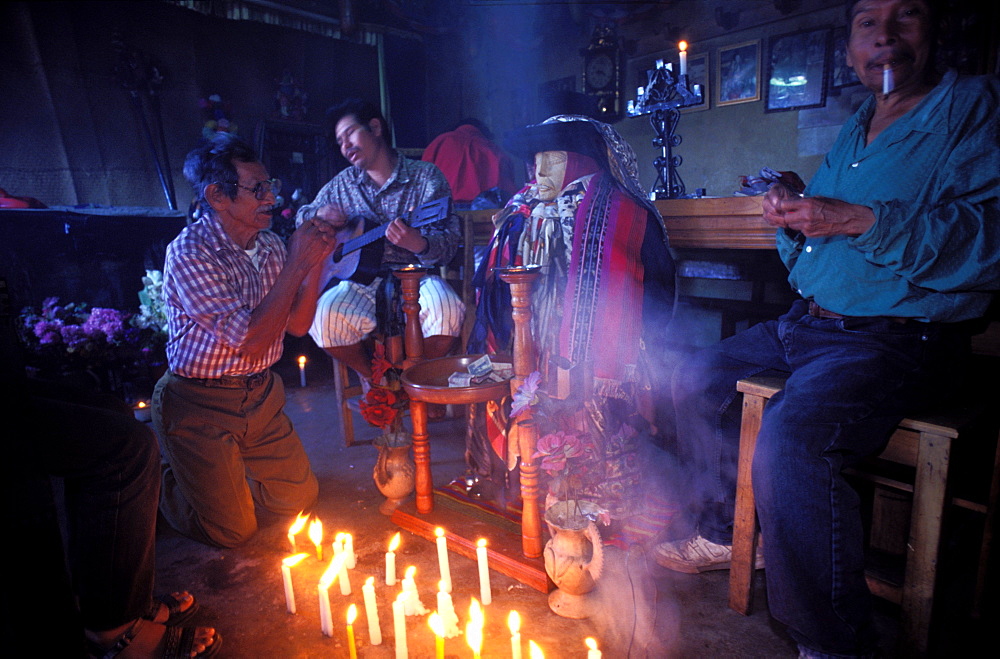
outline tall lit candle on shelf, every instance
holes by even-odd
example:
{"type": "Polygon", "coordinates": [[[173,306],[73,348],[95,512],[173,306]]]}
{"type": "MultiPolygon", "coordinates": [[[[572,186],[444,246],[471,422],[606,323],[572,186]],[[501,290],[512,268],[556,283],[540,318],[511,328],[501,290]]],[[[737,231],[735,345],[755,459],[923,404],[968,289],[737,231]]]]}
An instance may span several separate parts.
{"type": "Polygon", "coordinates": [[[329,597],[329,588],[337,576],[336,567],[332,562],[323,574],[318,584],[319,605],[321,624],[321,630],[323,634],[329,637],[333,637],[333,629],[332,614],[329,597]]]}
{"type": "Polygon", "coordinates": [[[437,527],[435,530],[439,566],[441,578],[445,582],[447,592],[451,593],[452,587],[447,546],[447,541],[445,537],[443,528],[437,527]]]}
{"type": "Polygon", "coordinates": [[[356,605],[352,603],[348,609],[346,618],[347,622],[347,634],[350,659],[357,659],[357,653],[353,625],[357,615],[357,609],[356,605]]]}
{"type": "Polygon", "coordinates": [[[289,614],[296,614],[296,606],[293,586],[291,576],[291,568],[298,564],[303,559],[309,555],[305,553],[301,553],[287,557],[283,559],[281,569],[285,599],[286,599],[286,609],[289,614]]]}
{"type": "Polygon", "coordinates": [[[372,645],[380,645],[382,641],[379,616],[375,595],[374,586],[374,577],[369,577],[363,586],[362,590],[366,613],[368,624],[370,643],[372,645]]]}
{"type": "Polygon", "coordinates": [[[440,615],[436,611],[429,616],[428,623],[435,635],[435,659],[444,659],[444,625],[440,615]]]}
{"type": "Polygon", "coordinates": [[[408,654],[406,634],[405,605],[406,593],[399,593],[392,605],[395,640],[395,655],[396,659],[407,659],[408,654]]]}
{"type": "Polygon", "coordinates": [[[508,617],[508,624],[511,634],[511,643],[512,659],[521,659],[521,647],[520,622],[520,618],[519,614],[516,610],[512,610],[508,617]]]}
{"type": "Polygon", "coordinates": [[[601,659],[602,653],[598,648],[597,641],[593,638],[589,637],[585,639],[585,643],[588,648],[588,652],[587,659],[601,659]]]}
{"type": "Polygon", "coordinates": [[[688,46],[687,42],[682,40],[678,43],[679,55],[679,75],[684,76],[687,74],[687,53],[686,51],[688,46]]]}
{"type": "Polygon", "coordinates": [[[322,561],[322,542],[323,534],[322,523],[317,517],[310,522],[308,532],[308,536],[315,546],[317,560],[322,561]]]}
{"type": "Polygon", "coordinates": [[[477,556],[478,570],[480,585],[480,597],[483,605],[487,605],[491,604],[491,587],[488,563],[487,560],[486,539],[479,539],[477,542],[477,556]]]}
{"type": "Polygon", "coordinates": [[[529,639],[529,659],[544,659],[544,654],[539,646],[533,641],[529,639]]]}
{"type": "Polygon", "coordinates": [[[293,554],[297,552],[296,535],[304,528],[309,516],[300,512],[293,523],[290,527],[288,533],[288,538],[291,546],[291,550],[293,554]]]}
{"type": "Polygon", "coordinates": [[[396,585],[395,553],[399,546],[401,537],[398,531],[393,537],[390,542],[388,550],[386,554],[386,585],[396,585]]]}
{"type": "Polygon", "coordinates": [[[306,375],[305,373],[306,357],[303,355],[298,357],[297,363],[298,362],[300,378],[300,386],[304,388],[306,385],[306,375]]]}
{"type": "Polygon", "coordinates": [[[343,548],[346,556],[345,561],[346,567],[352,569],[356,568],[356,555],[354,549],[353,536],[349,532],[344,534],[343,548]]]}

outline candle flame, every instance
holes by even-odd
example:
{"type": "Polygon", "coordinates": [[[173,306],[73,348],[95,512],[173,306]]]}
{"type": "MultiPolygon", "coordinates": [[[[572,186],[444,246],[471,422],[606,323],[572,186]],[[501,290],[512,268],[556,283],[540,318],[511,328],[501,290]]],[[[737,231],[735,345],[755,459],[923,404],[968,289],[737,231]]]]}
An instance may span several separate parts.
{"type": "Polygon", "coordinates": [[[529,655],[530,659],[544,659],[544,655],[540,647],[533,641],[529,640],[529,655]]]}
{"type": "Polygon", "coordinates": [[[445,634],[445,630],[443,620],[436,611],[429,616],[428,623],[431,628],[437,637],[443,637],[445,634]]]}
{"type": "Polygon", "coordinates": [[[401,540],[401,535],[398,531],[392,538],[389,545],[389,552],[395,552],[398,548],[400,544],[401,540]]]}
{"type": "Polygon", "coordinates": [[[356,619],[357,615],[357,606],[352,603],[349,607],[347,611],[346,619],[348,625],[353,625],[356,619]]]}
{"type": "Polygon", "coordinates": [[[435,534],[438,538],[443,537],[445,532],[443,528],[439,527],[438,526],[435,530],[435,534]]]}
{"type": "Polygon", "coordinates": [[[309,555],[305,553],[299,553],[282,559],[282,564],[288,567],[292,567],[296,565],[309,555]]]}
{"type": "Polygon", "coordinates": [[[322,542],[323,534],[322,523],[317,517],[310,522],[308,532],[308,536],[313,543],[313,544],[318,545],[322,542]]]}
{"type": "Polygon", "coordinates": [[[585,639],[586,646],[591,650],[597,650],[598,646],[596,640],[590,637],[589,637],[585,639]]]}
{"type": "Polygon", "coordinates": [[[143,401],[139,401],[136,406],[140,409],[144,408],[148,405],[143,401]]]}
{"type": "Polygon", "coordinates": [[[472,620],[470,620],[466,626],[466,637],[467,643],[477,657],[479,656],[482,644],[482,627],[472,620]]]}
{"type": "Polygon", "coordinates": [[[341,569],[342,557],[338,557],[331,561],[331,562],[321,577],[318,585],[320,589],[328,589],[336,579],[341,569]]]}
{"type": "Polygon", "coordinates": [[[470,608],[469,612],[470,624],[474,624],[478,627],[482,628],[484,621],[484,615],[479,601],[474,596],[471,600],[470,608]]]}
{"type": "Polygon", "coordinates": [[[518,633],[520,628],[520,615],[516,610],[512,610],[508,617],[508,626],[510,630],[512,635],[518,633]]]}
{"type": "Polygon", "coordinates": [[[685,52],[688,47],[688,43],[687,42],[682,40],[678,44],[678,50],[683,52],[684,50],[685,52]]]}
{"type": "Polygon", "coordinates": [[[304,367],[307,361],[305,355],[300,355],[297,360],[300,367],[304,367]]]}
{"type": "Polygon", "coordinates": [[[416,569],[415,566],[410,565],[406,570],[404,575],[406,579],[413,579],[415,574],[416,569]]]}
{"type": "Polygon", "coordinates": [[[295,520],[289,529],[288,534],[290,536],[294,536],[300,532],[304,528],[309,516],[303,514],[301,511],[297,516],[295,520]]]}
{"type": "Polygon", "coordinates": [[[487,543],[486,539],[479,539],[477,542],[477,547],[486,547],[487,543]]]}
{"type": "Polygon", "coordinates": [[[368,577],[366,580],[365,585],[368,586],[374,587],[374,577],[368,577]]]}
{"type": "Polygon", "coordinates": [[[440,592],[446,592],[446,581],[442,580],[441,579],[438,583],[440,592]]]}

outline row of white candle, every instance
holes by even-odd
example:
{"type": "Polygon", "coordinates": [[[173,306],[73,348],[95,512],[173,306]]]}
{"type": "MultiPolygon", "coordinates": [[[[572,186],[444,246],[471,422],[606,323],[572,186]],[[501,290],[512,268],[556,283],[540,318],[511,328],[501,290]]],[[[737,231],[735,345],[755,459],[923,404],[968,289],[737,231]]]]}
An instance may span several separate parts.
{"type": "MultiPolygon", "coordinates": [[[[339,581],[342,595],[350,595],[352,591],[347,570],[356,566],[352,534],[338,532],[333,543],[334,556],[318,583],[321,630],[326,636],[333,636],[332,612],[328,590],[334,581],[339,581]]],[[[443,638],[456,636],[460,633],[451,595],[452,587],[447,542],[444,529],[438,527],[435,532],[441,578],[437,595],[437,610],[428,621],[437,636],[438,657],[443,657],[443,638]]],[[[427,613],[419,597],[414,578],[416,568],[412,565],[406,570],[401,591],[392,604],[396,637],[396,657],[407,657],[405,617],[427,613]]],[[[374,587],[374,577],[369,577],[362,588],[371,645],[380,645],[382,640],[374,587]]],[[[484,620],[479,601],[473,598],[465,636],[478,659],[484,620]]],[[[482,605],[491,604],[492,596],[485,538],[477,542],[477,561],[482,605]]],[[[287,612],[297,613],[290,569],[307,557],[307,553],[298,553],[283,559],[281,569],[287,612]]],[[[401,543],[401,533],[396,533],[390,541],[386,557],[386,585],[396,585],[395,553],[401,543]]],[[[517,659],[521,657],[519,626],[520,618],[516,611],[512,611],[508,621],[511,631],[512,655],[517,659]]],[[[316,518],[309,525],[308,536],[315,546],[317,559],[322,561],[322,523],[316,518]]],[[[309,516],[300,513],[287,532],[292,551],[296,551],[296,535],[304,528],[309,516]]],[[[351,658],[356,657],[353,627],[357,608],[353,603],[348,610],[347,628],[351,658]]],[[[600,659],[601,654],[594,640],[587,638],[588,659],[600,659]]],[[[532,658],[544,656],[533,642],[529,642],[532,658]]]]}

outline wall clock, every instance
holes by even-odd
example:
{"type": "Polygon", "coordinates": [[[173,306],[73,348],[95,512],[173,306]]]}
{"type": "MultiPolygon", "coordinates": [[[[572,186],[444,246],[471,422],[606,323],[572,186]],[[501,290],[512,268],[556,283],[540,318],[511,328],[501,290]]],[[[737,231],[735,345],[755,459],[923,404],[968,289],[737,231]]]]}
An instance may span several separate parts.
{"type": "Polygon", "coordinates": [[[581,51],[584,61],[584,93],[594,99],[595,118],[604,121],[618,121],[622,116],[622,105],[623,62],[622,51],[612,26],[604,25],[595,29],[589,45],[581,51]]]}

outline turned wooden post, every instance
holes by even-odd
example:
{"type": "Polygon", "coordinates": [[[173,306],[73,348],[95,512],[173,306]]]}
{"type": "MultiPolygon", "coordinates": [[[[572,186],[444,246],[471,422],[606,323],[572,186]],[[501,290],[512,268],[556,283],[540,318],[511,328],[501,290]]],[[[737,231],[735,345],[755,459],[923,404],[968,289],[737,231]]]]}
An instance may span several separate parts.
{"type": "MultiPolygon", "coordinates": [[[[495,271],[501,280],[509,284],[511,289],[512,316],[514,324],[513,377],[510,384],[512,394],[523,384],[528,375],[538,368],[531,330],[531,288],[541,271],[536,265],[524,267],[500,268],[495,271]]],[[[519,420],[524,421],[518,425],[518,437],[521,462],[520,479],[522,502],[522,551],[525,556],[531,558],[541,557],[543,551],[541,517],[538,499],[539,466],[533,457],[537,440],[537,431],[531,420],[530,407],[519,420]]]]}
{"type": "Polygon", "coordinates": [[[419,301],[419,287],[421,279],[431,269],[423,266],[409,265],[392,271],[401,282],[403,304],[402,308],[406,318],[404,336],[405,357],[403,363],[403,369],[407,368],[423,360],[423,340],[422,331],[419,319],[420,308],[419,301]]]}

